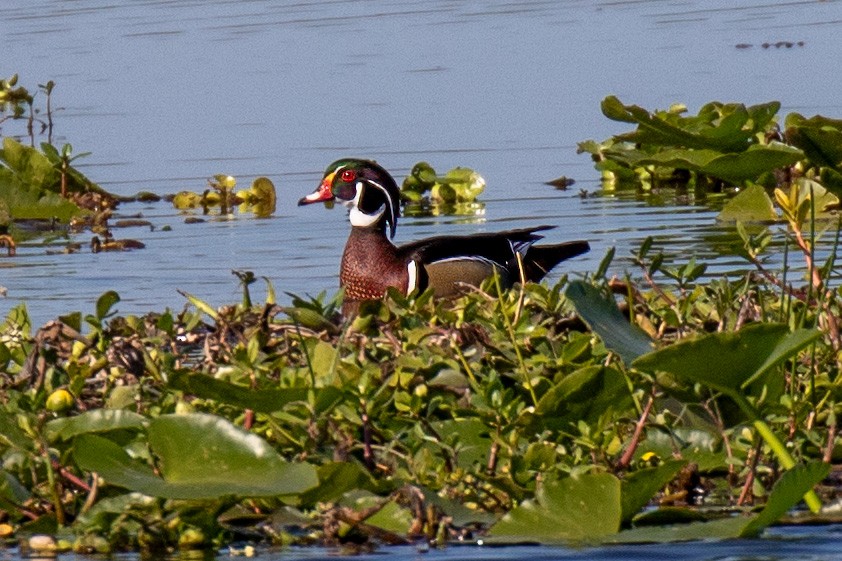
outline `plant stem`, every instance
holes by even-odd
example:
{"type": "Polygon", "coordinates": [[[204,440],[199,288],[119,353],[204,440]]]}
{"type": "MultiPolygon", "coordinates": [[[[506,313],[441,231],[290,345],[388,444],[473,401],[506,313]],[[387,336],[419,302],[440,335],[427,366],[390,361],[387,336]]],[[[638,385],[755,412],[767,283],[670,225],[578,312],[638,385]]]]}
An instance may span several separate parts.
{"type": "Polygon", "coordinates": [[[648,417],[654,404],[654,395],[650,395],[649,399],[639,419],[636,424],[632,439],[628,447],[619,461],[616,468],[619,470],[627,468],[630,464],[639,442],[648,417]]]}
{"type": "Polygon", "coordinates": [[[498,297],[498,302],[502,316],[504,320],[508,335],[512,344],[524,379],[523,382],[531,397],[533,406],[537,406],[538,399],[535,393],[528,371],[515,335],[513,325],[505,309],[503,299],[503,293],[500,281],[499,276],[495,271],[494,280],[498,297]]]}
{"type": "MultiPolygon", "coordinates": [[[[737,404],[752,420],[752,424],[766,443],[772,450],[784,469],[790,470],[796,466],[796,462],[785,446],[764,420],[760,418],[759,414],[755,408],[739,393],[735,391],[727,393],[737,404]]],[[[804,500],[811,512],[818,513],[821,509],[822,505],[821,501],[813,489],[804,494],[804,500]]]]}

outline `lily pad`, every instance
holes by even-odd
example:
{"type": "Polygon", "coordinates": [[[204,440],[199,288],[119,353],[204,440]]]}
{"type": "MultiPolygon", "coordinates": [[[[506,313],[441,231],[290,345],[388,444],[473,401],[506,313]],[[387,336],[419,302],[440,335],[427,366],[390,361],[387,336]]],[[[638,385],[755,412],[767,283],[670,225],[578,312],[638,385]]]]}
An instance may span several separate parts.
{"type": "Polygon", "coordinates": [[[542,395],[536,406],[535,415],[545,422],[557,426],[583,421],[589,423],[594,422],[607,412],[615,408],[620,409],[630,404],[631,397],[624,376],[616,369],[600,366],[589,366],[576,371],[566,376],[542,395]]]}
{"type": "Polygon", "coordinates": [[[444,203],[450,205],[458,203],[472,203],[484,190],[486,183],[483,177],[475,171],[469,168],[459,167],[452,169],[442,176],[437,175],[435,171],[428,162],[418,162],[404,180],[401,190],[403,200],[410,203],[422,203],[425,193],[429,192],[429,199],[436,203],[444,203]]]}
{"type": "Polygon", "coordinates": [[[490,529],[490,536],[497,542],[537,542],[545,544],[576,542],[592,542],[600,540],[618,532],[621,520],[621,485],[619,480],[611,474],[602,473],[569,477],[541,485],[537,491],[534,500],[525,501],[513,509],[490,529]]]}
{"type": "Polygon", "coordinates": [[[121,486],[147,495],[173,499],[214,499],[226,495],[249,496],[277,496],[298,494],[318,484],[316,468],[307,464],[286,463],[264,440],[233,425],[225,419],[205,414],[185,415],[164,415],[151,420],[148,428],[149,446],[152,452],[159,460],[160,478],[149,466],[134,461],[123,448],[108,439],[90,434],[82,434],[75,439],[74,456],[79,467],[85,470],[96,472],[110,484],[121,486]]]}

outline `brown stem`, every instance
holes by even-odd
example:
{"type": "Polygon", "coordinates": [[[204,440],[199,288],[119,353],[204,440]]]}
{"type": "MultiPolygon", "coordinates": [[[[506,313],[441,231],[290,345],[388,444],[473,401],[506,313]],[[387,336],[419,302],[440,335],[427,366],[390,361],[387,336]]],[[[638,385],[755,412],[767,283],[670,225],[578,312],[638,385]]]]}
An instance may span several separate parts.
{"type": "Polygon", "coordinates": [[[635,426],[635,429],[628,447],[620,459],[616,467],[617,470],[622,470],[627,468],[630,464],[640,440],[643,430],[654,403],[654,396],[650,395],[649,399],[635,426]]]}
{"type": "Polygon", "coordinates": [[[818,293],[822,293],[823,283],[820,271],[815,265],[813,261],[811,248],[804,238],[800,230],[796,229],[794,232],[797,245],[798,245],[805,257],[806,264],[811,273],[811,278],[813,287],[818,293]]]}
{"type": "Polygon", "coordinates": [[[647,270],[644,267],[644,278],[653,290],[666,302],[669,307],[675,305],[675,300],[671,297],[658,286],[647,270]]]}
{"type": "Polygon", "coordinates": [[[56,459],[52,459],[53,469],[58,472],[61,477],[78,488],[87,492],[91,492],[91,487],[85,482],[59,463],[56,459]]]}
{"type": "Polygon", "coordinates": [[[749,452],[749,472],[746,478],[746,481],[743,487],[740,495],[737,501],[737,506],[742,506],[747,500],[751,491],[754,482],[756,469],[758,461],[761,444],[762,440],[758,439],[757,444],[749,452]]]}

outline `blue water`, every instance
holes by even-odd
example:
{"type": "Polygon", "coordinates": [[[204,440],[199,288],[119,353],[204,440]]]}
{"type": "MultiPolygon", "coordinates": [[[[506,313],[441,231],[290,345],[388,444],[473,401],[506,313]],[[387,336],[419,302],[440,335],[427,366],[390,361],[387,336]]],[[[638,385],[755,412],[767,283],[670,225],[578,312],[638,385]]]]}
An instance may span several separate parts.
{"type": "MultiPolygon", "coordinates": [[[[492,546],[469,543],[453,545],[439,549],[423,546],[383,546],[367,552],[338,548],[310,547],[291,547],[279,549],[262,546],[255,547],[255,556],[246,558],[241,554],[230,554],[228,549],[220,551],[216,559],[249,559],[253,561],[325,561],[345,558],[357,561],[374,561],[386,559],[395,561],[648,561],[842,561],[842,525],[823,526],[792,526],[767,529],[761,538],[752,539],[655,544],[621,545],[582,547],[524,545],[520,546],[492,546]]],[[[2,559],[16,560],[21,558],[16,548],[2,549],[2,559]]],[[[87,560],[92,557],[69,553],[60,555],[60,559],[87,560]]],[[[128,561],[138,560],[137,554],[119,554],[113,558],[128,561]]]]}
{"type": "MultiPolygon", "coordinates": [[[[600,115],[599,101],[608,94],[652,109],[683,101],[693,112],[706,101],[783,102],[782,110],[842,117],[842,74],[833,69],[842,56],[842,3],[835,1],[741,1],[727,4],[686,0],[580,1],[338,0],[316,2],[131,0],[127,2],[6,0],[0,13],[0,75],[17,74],[30,91],[51,78],[57,83],[54,96],[57,143],[71,142],[76,152],[91,151],[78,167],[113,193],[202,191],[213,173],[233,174],[243,187],[262,174],[274,180],[280,197],[276,214],[267,220],[242,215],[190,225],[168,205],[127,204],[120,209],[125,214],[141,214],[157,227],[116,230],[115,236],[141,239],[148,249],[128,253],[47,255],[43,246],[25,245],[15,259],[0,258],[1,313],[24,301],[37,324],[71,310],[91,311],[97,295],[112,288],[121,294],[120,312],[131,313],[185,306],[179,288],[219,306],[237,300],[240,293],[231,269],[250,270],[270,280],[279,294],[333,292],[337,285],[336,270],[348,228],[343,210],[295,206],[296,201],[314,188],[326,164],[349,154],[377,159],[401,179],[416,161],[427,160],[440,172],[459,165],[475,168],[487,179],[484,214],[470,218],[403,219],[395,241],[451,232],[472,232],[547,223],[557,225],[549,240],[590,239],[593,251],[558,268],[550,278],[592,270],[611,245],[623,259],[648,234],[676,258],[716,258],[717,267],[743,266],[737,257],[716,255],[703,238],[725,235],[705,201],[655,203],[648,197],[599,196],[599,178],[587,156],[576,154],[576,142],[628,130],[600,115]],[[561,192],[543,183],[561,175],[576,178],[576,186],[561,192]],[[803,41],[803,46],[763,48],[764,43],[803,41]]],[[[6,122],[2,134],[19,134],[18,124],[6,122]]],[[[617,260],[613,273],[631,267],[628,259],[617,260]]],[[[90,233],[74,238],[87,244],[90,233]]]]}

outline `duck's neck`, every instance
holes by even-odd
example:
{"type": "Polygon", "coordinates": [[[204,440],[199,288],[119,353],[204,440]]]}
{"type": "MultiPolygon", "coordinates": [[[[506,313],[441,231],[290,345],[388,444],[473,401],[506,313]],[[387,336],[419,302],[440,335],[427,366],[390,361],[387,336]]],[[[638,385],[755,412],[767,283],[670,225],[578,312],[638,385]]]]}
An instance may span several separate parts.
{"type": "Polygon", "coordinates": [[[406,266],[398,257],[397,249],[388,238],[383,227],[363,227],[353,226],[343,253],[340,272],[340,285],[346,288],[345,300],[362,300],[381,298],[390,285],[406,292],[406,266]]]}

